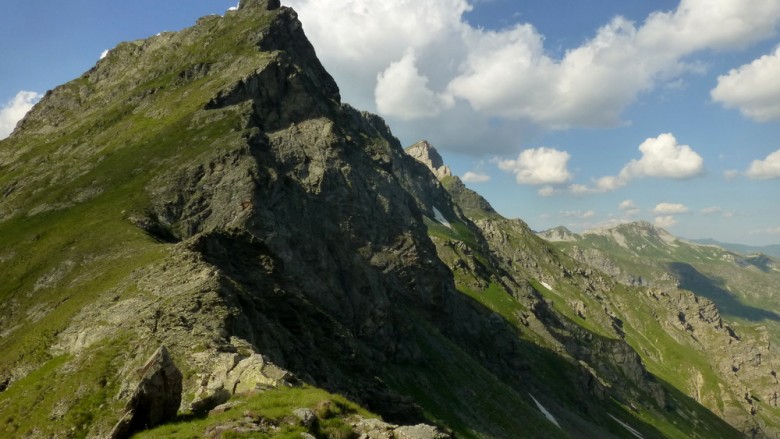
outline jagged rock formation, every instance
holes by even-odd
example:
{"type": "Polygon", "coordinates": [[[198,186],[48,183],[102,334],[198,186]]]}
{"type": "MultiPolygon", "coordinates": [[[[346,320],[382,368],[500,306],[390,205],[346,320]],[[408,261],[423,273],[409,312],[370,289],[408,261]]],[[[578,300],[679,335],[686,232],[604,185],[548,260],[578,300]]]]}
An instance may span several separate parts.
{"type": "Polygon", "coordinates": [[[182,383],[182,374],[173,361],[166,347],[162,345],[138,372],[140,376],[140,381],[127,404],[125,414],[110,433],[110,437],[116,439],[128,438],[134,432],[156,426],[175,418],[181,401],[182,383]]]}
{"type": "MultiPolygon", "coordinates": [[[[294,11],[271,0],[241,0],[239,10],[202,19],[192,28],[119,45],[85,75],[48,93],[0,146],[0,262],[0,388],[0,435],[11,437],[108,437],[136,393],[134,371],[161,344],[182,371],[180,408],[205,416],[200,433],[206,437],[229,433],[330,437],[359,434],[415,438],[443,438],[450,435],[433,423],[453,429],[458,437],[618,437],[711,436],[738,437],[739,433],[682,392],[684,385],[657,378],[640,329],[628,291],[600,271],[576,263],[542,241],[521,221],[504,219],[449,171],[434,148],[423,142],[405,153],[382,119],[341,103],[337,85],[319,63],[294,11]],[[309,401],[280,414],[263,406],[281,394],[309,401]],[[367,408],[393,424],[377,424],[367,408]]],[[[664,342],[679,341],[702,321],[731,338],[712,306],[704,302],[658,324],[670,325],[657,337],[664,342]]],[[[176,425],[138,434],[173,436],[176,425]]],[[[763,350],[753,363],[767,364],[763,350]]],[[[147,418],[131,425],[153,425],[147,418]]]]}
{"type": "Polygon", "coordinates": [[[406,149],[406,153],[419,162],[427,166],[436,177],[440,179],[452,175],[451,170],[444,163],[442,158],[436,150],[425,140],[422,140],[407,148],[406,149]]]}
{"type": "Polygon", "coordinates": [[[295,379],[289,372],[273,364],[261,355],[256,353],[245,357],[237,353],[226,353],[219,355],[219,361],[211,361],[216,364],[209,374],[203,374],[201,385],[195,392],[194,399],[189,405],[189,409],[195,413],[204,413],[228,401],[233,395],[242,394],[274,388],[281,386],[291,386],[295,379]]]}

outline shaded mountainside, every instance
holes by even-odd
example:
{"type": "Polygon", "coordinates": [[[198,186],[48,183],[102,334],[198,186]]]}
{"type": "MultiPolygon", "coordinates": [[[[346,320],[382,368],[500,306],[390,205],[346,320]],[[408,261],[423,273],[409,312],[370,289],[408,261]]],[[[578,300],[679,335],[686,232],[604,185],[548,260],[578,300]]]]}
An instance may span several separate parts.
{"type": "MultiPolygon", "coordinates": [[[[706,353],[694,350],[693,368],[703,367],[697,394],[671,370],[687,359],[691,335],[684,325],[663,322],[670,310],[651,299],[651,291],[627,287],[555,250],[518,220],[505,219],[448,172],[425,143],[414,157],[406,154],[380,118],[341,104],[337,85],[319,63],[294,11],[271,0],[243,0],[238,10],[201,19],[190,29],[119,45],[86,74],[49,92],[0,146],[0,424],[1,437],[247,437],[372,437],[380,438],[513,437],[741,437],[744,432],[767,433],[776,413],[763,393],[747,400],[718,375],[704,370],[706,353]],[[435,164],[436,175],[422,163],[435,164]],[[638,308],[631,299],[644,296],[638,308]]],[[[749,335],[719,322],[716,309],[693,322],[726,341],[749,335]]],[[[759,346],[760,368],[769,368],[768,351],[759,346]]]]}
{"type": "MultiPolygon", "coordinates": [[[[644,221],[562,236],[560,228],[538,233],[568,255],[581,263],[608,274],[626,287],[636,288],[667,308],[665,326],[683,326],[689,337],[679,338],[680,343],[692,352],[699,351],[704,362],[700,365],[713,371],[722,388],[730,390],[750,412],[752,420],[757,420],[764,435],[777,435],[777,381],[778,353],[775,347],[780,335],[780,304],[775,294],[780,283],[780,262],[764,255],[741,255],[713,245],[701,245],[680,239],[644,221]],[[716,334],[725,330],[729,337],[716,334]]],[[[686,393],[695,394],[701,386],[700,369],[691,367],[687,357],[679,366],[688,381],[682,388],[686,393]]],[[[721,408],[724,417],[734,423],[745,415],[721,408]]],[[[654,356],[667,361],[660,351],[653,355],[649,349],[643,357],[649,364],[654,356]]],[[[717,413],[715,397],[709,402],[702,402],[717,413]]],[[[659,319],[659,314],[654,311],[653,316],[659,319]]]]}

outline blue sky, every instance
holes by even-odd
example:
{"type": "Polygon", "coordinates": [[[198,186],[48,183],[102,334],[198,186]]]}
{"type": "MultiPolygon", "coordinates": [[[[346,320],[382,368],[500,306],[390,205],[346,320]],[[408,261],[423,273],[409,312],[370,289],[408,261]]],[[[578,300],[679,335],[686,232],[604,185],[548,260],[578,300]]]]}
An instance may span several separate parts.
{"type": "MultiPolygon", "coordinates": [[[[454,171],[506,216],[522,218],[537,231],[562,224],[577,231],[639,219],[649,220],[679,236],[755,244],[780,243],[780,140],[780,0],[703,0],[636,2],[621,0],[350,0],[282,0],[299,12],[304,28],[325,65],[339,83],[345,102],[382,115],[405,146],[424,138],[436,146],[454,171]]],[[[15,121],[42,93],[87,71],[104,51],[121,42],[189,26],[201,15],[225,12],[235,1],[178,0],[121,2],[40,2],[5,0],[0,15],[0,137],[7,135],[15,121]]]]}

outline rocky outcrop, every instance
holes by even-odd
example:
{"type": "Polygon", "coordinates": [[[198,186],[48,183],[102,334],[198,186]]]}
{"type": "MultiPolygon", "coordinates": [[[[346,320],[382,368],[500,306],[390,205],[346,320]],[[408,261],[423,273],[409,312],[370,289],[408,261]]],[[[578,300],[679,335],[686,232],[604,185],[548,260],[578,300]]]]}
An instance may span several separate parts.
{"type": "Polygon", "coordinates": [[[451,439],[451,435],[432,425],[424,424],[401,426],[389,423],[373,418],[367,418],[357,417],[352,419],[350,423],[360,438],[367,439],[451,439]]]}
{"type": "Polygon", "coordinates": [[[427,166],[430,170],[437,178],[441,179],[452,175],[451,171],[448,166],[445,165],[442,158],[436,149],[431,146],[427,141],[422,140],[407,148],[406,149],[406,153],[419,162],[427,166]]]}
{"type": "Polygon", "coordinates": [[[138,372],[140,376],[140,381],[126,406],[125,414],[110,433],[111,439],[126,439],[134,432],[156,426],[173,419],[177,414],[181,400],[182,392],[182,374],[173,361],[166,347],[161,345],[138,372]]]}
{"type": "Polygon", "coordinates": [[[281,5],[279,0],[240,0],[239,5],[239,9],[259,8],[270,11],[273,10],[278,9],[281,5]]]}
{"type": "Polygon", "coordinates": [[[194,400],[189,404],[189,409],[196,413],[203,413],[227,401],[234,395],[274,388],[280,386],[290,386],[294,379],[290,373],[276,366],[259,354],[255,354],[242,358],[240,354],[221,354],[219,360],[210,360],[215,366],[210,374],[203,374],[200,385],[195,392],[194,400]]]}

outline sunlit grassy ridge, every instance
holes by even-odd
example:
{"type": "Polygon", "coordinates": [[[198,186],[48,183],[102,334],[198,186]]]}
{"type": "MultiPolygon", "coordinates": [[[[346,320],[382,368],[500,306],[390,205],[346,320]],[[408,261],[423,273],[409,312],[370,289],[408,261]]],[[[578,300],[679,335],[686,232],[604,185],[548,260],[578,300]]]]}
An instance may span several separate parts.
{"type": "Polygon", "coordinates": [[[230,432],[222,433],[220,437],[287,438],[300,438],[302,433],[309,433],[318,438],[346,438],[353,437],[354,433],[348,418],[357,415],[364,418],[374,418],[378,417],[345,398],[311,386],[301,387],[282,387],[254,394],[238,396],[230,401],[232,407],[223,412],[199,418],[182,414],[181,419],[159,427],[136,434],[132,438],[176,438],[185,439],[206,437],[208,432],[220,426],[244,420],[261,427],[263,431],[256,431],[244,433],[230,432]],[[310,426],[304,425],[292,412],[302,408],[312,409],[318,419],[310,426]]]}
{"type": "Polygon", "coordinates": [[[209,157],[238,143],[243,122],[237,108],[205,111],[205,105],[238,75],[247,74],[266,63],[269,55],[255,49],[245,29],[261,30],[270,23],[267,15],[236,14],[227,18],[209,17],[198,26],[175,35],[162,35],[148,40],[121,44],[86,75],[58,88],[33,111],[17,134],[0,142],[0,186],[6,194],[0,202],[0,335],[0,380],[32,372],[0,394],[0,435],[7,438],[62,430],[62,425],[73,425],[75,437],[85,436],[102,405],[116,405],[117,369],[134,348],[122,337],[96,346],[78,358],[53,355],[52,344],[78,312],[109,292],[121,297],[134,292],[115,289],[136,270],[162,260],[167,254],[166,247],[132,224],[130,217],[143,214],[151,201],[149,188],[158,176],[176,172],[179,167],[209,157]],[[186,74],[194,67],[208,64],[213,74],[197,77],[186,74]],[[151,51],[151,57],[140,54],[151,51]]]}

